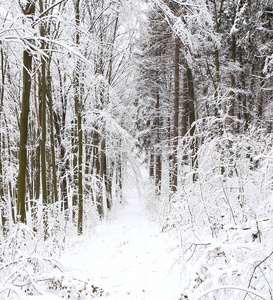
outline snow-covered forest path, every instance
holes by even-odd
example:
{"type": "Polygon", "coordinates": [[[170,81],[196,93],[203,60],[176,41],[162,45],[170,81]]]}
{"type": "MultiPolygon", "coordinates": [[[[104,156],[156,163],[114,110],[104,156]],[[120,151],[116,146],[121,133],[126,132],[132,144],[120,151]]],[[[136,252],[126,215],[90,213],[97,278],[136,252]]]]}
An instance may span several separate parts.
{"type": "Polygon", "coordinates": [[[131,186],[127,184],[125,195],[125,199],[127,203],[112,219],[98,225],[88,241],[84,241],[80,245],[73,249],[73,253],[65,254],[62,258],[65,267],[77,273],[77,277],[81,273],[86,275],[93,280],[95,285],[101,288],[109,294],[105,299],[114,300],[130,299],[161,300],[178,300],[180,295],[179,291],[181,267],[176,262],[179,251],[178,243],[175,238],[165,233],[161,233],[159,228],[155,223],[151,222],[144,203],[140,199],[139,193],[134,183],[131,186]]]}

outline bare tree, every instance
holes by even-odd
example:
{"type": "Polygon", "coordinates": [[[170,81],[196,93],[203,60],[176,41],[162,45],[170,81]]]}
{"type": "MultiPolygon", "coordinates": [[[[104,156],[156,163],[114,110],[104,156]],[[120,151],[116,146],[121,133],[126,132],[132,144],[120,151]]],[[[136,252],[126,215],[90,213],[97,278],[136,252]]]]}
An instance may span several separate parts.
{"type": "MultiPolygon", "coordinates": [[[[30,99],[31,85],[31,81],[32,61],[33,57],[29,49],[25,49],[23,53],[23,89],[21,110],[20,125],[20,140],[19,163],[18,188],[18,197],[17,208],[18,218],[21,223],[26,223],[26,205],[25,201],[26,193],[26,185],[27,159],[27,152],[28,130],[29,101],[30,99]]],[[[26,17],[31,18],[35,12],[35,1],[28,0],[25,7],[21,6],[22,11],[26,17]]]]}

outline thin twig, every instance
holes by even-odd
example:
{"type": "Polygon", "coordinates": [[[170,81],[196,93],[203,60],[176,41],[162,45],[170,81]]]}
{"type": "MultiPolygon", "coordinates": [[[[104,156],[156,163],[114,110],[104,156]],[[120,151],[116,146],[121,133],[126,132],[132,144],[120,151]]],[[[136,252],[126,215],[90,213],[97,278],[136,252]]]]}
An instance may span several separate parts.
{"type": "Polygon", "coordinates": [[[259,294],[254,290],[247,288],[240,287],[236,286],[220,286],[222,287],[218,287],[210,289],[205,292],[196,298],[195,299],[195,300],[199,300],[206,295],[212,292],[219,291],[217,290],[234,289],[244,291],[248,293],[250,293],[264,300],[266,300],[267,299],[263,296],[259,294]]]}
{"type": "Polygon", "coordinates": [[[271,253],[260,262],[254,267],[252,275],[249,282],[248,288],[250,287],[251,283],[252,280],[255,272],[257,268],[269,258],[273,253],[273,250],[271,253]]]}
{"type": "Polygon", "coordinates": [[[232,208],[228,197],[225,189],[223,183],[222,179],[221,182],[221,183],[224,194],[225,197],[228,205],[230,209],[233,220],[235,225],[237,225],[236,222],[234,213],[232,208]]]}

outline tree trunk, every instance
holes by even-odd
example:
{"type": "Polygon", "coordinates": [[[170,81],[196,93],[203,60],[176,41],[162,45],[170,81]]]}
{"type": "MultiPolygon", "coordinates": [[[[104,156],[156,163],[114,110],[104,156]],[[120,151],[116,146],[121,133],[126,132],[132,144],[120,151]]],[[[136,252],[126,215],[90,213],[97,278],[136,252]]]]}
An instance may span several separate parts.
{"type": "Polygon", "coordinates": [[[157,115],[156,120],[156,141],[157,149],[156,153],[155,172],[155,183],[156,189],[158,194],[160,194],[161,188],[161,172],[162,174],[161,167],[161,161],[160,144],[161,140],[160,133],[160,100],[159,91],[157,88],[156,95],[156,111],[157,115]]]}
{"type": "Polygon", "coordinates": [[[174,69],[175,67],[174,74],[174,110],[173,131],[173,175],[172,186],[172,190],[174,193],[177,191],[178,179],[178,152],[177,154],[178,148],[178,138],[179,116],[179,57],[180,45],[180,41],[178,37],[176,37],[175,40],[175,54],[174,65],[175,63],[174,69]]]}
{"type": "MultiPolygon", "coordinates": [[[[5,235],[6,231],[7,217],[5,212],[7,211],[6,206],[7,208],[7,204],[4,199],[4,185],[3,178],[2,163],[2,159],[0,155],[0,210],[1,220],[3,231],[3,235],[5,235]]],[[[0,87],[0,153],[2,153],[2,119],[3,105],[4,99],[5,79],[5,70],[4,55],[3,48],[1,48],[1,74],[2,84],[0,87]]],[[[2,45],[1,41],[0,45],[2,45]]]]}
{"type": "Polygon", "coordinates": [[[62,116],[62,120],[60,116],[57,112],[53,112],[53,116],[56,133],[56,137],[60,148],[60,159],[59,159],[61,163],[59,167],[60,173],[60,177],[61,193],[60,197],[61,205],[61,210],[66,212],[65,213],[66,218],[68,218],[68,212],[67,214],[68,205],[68,201],[67,180],[67,173],[66,173],[69,168],[69,161],[67,157],[66,159],[66,152],[65,147],[63,141],[64,137],[63,136],[63,130],[65,126],[66,110],[66,109],[63,105],[61,114],[62,116]]]}
{"type": "Polygon", "coordinates": [[[188,84],[187,67],[187,63],[185,58],[184,57],[184,61],[183,80],[183,84],[182,103],[182,110],[181,115],[182,113],[181,120],[182,130],[181,135],[184,136],[186,135],[187,131],[187,122],[188,100],[188,84]]]}
{"type": "Polygon", "coordinates": [[[154,177],[154,159],[153,148],[150,149],[149,162],[149,175],[152,180],[154,177]]]}
{"type": "MultiPolygon", "coordinates": [[[[76,212],[78,204],[78,143],[77,128],[77,124],[76,117],[77,119],[76,115],[72,120],[71,124],[72,130],[71,128],[71,133],[72,153],[72,158],[73,156],[72,163],[72,188],[73,192],[72,197],[72,216],[73,222],[76,222],[76,218],[77,218],[76,212]]],[[[75,105],[75,98],[74,100],[74,107],[75,105]]],[[[75,106],[74,109],[76,110],[75,106]]]]}
{"type": "MultiPolygon", "coordinates": [[[[100,178],[102,182],[102,190],[105,189],[107,210],[111,208],[111,202],[109,196],[108,184],[107,173],[107,169],[106,150],[106,144],[104,134],[104,130],[101,134],[101,138],[100,157],[100,178]]],[[[103,196],[103,191],[102,194],[103,196]]],[[[103,202],[102,200],[101,202],[103,202]]]]}
{"type": "Polygon", "coordinates": [[[121,204],[123,200],[123,196],[122,189],[123,185],[122,168],[122,155],[120,152],[117,159],[117,171],[116,180],[116,184],[118,188],[118,192],[119,192],[117,196],[119,195],[120,201],[121,204]]]}
{"type": "MultiPolygon", "coordinates": [[[[184,137],[185,136],[187,132],[188,122],[188,82],[187,69],[187,65],[186,58],[184,58],[183,68],[184,66],[183,75],[183,85],[182,102],[181,121],[181,126],[182,128],[181,132],[181,136],[184,137]]],[[[182,164],[186,164],[187,163],[188,155],[184,153],[183,152],[182,159],[182,164]]],[[[183,146],[185,146],[186,141],[185,140],[183,146]]]]}
{"type": "Polygon", "coordinates": [[[83,233],[83,136],[82,123],[82,119],[81,115],[82,113],[81,108],[79,112],[78,110],[78,147],[79,151],[78,156],[78,194],[79,192],[78,201],[78,233],[79,235],[83,233]]]}
{"type": "MultiPolygon", "coordinates": [[[[31,78],[30,74],[32,69],[32,55],[27,51],[29,50],[24,50],[23,55],[23,89],[21,110],[20,123],[20,139],[19,162],[18,187],[18,197],[17,208],[18,220],[23,223],[26,223],[26,209],[25,205],[26,189],[26,183],[27,161],[27,151],[28,129],[29,101],[30,100],[31,84],[31,78]]],[[[25,9],[22,8],[24,15],[31,15],[35,13],[35,3],[30,0],[26,3],[25,9]]]]}
{"type": "MultiPolygon", "coordinates": [[[[42,61],[41,74],[42,91],[41,96],[41,125],[42,129],[41,150],[41,168],[42,188],[42,192],[43,212],[44,234],[45,240],[48,236],[48,223],[47,208],[48,202],[47,187],[47,183],[46,160],[46,61],[44,56],[42,56],[41,61],[42,61]]],[[[40,29],[40,33],[41,37],[45,37],[45,29],[43,23],[40,29]]],[[[43,11],[43,1],[39,0],[40,12],[41,14],[43,11]]],[[[45,43],[43,40],[41,43],[41,50],[44,51],[45,49],[45,43]]]]}
{"type": "MultiPolygon", "coordinates": [[[[69,168],[69,161],[66,157],[66,150],[63,142],[64,138],[64,132],[66,120],[67,100],[67,96],[64,91],[63,81],[61,71],[58,65],[58,73],[60,89],[60,97],[62,105],[60,114],[54,113],[54,120],[57,140],[60,147],[60,158],[61,164],[60,168],[61,188],[61,209],[65,212],[65,216],[68,220],[68,202],[67,179],[67,172],[69,168]]],[[[65,83],[65,76],[64,81],[65,83]]]]}
{"type": "Polygon", "coordinates": [[[92,143],[91,142],[89,137],[89,133],[85,133],[85,139],[87,144],[85,148],[85,156],[86,160],[85,165],[85,179],[86,177],[85,188],[86,194],[91,195],[93,194],[92,187],[92,180],[88,179],[89,177],[90,179],[92,164],[91,160],[92,154],[92,146],[87,145],[92,143]]]}
{"type": "Polygon", "coordinates": [[[260,67],[260,86],[258,98],[257,111],[257,122],[260,126],[262,123],[263,118],[264,102],[263,88],[264,82],[264,74],[262,70],[263,70],[264,66],[264,60],[263,60],[260,67]]]}
{"type": "MultiPolygon", "coordinates": [[[[23,91],[21,112],[20,123],[20,140],[19,163],[18,188],[18,197],[17,208],[18,220],[23,223],[26,223],[26,209],[25,205],[26,189],[26,183],[27,161],[27,151],[28,129],[29,102],[30,97],[31,85],[31,78],[30,74],[32,67],[32,55],[26,50],[24,50],[23,57],[23,91]]],[[[34,13],[34,7],[33,10],[34,13]]]]}
{"type": "MultiPolygon", "coordinates": [[[[31,201],[31,214],[33,227],[33,231],[37,233],[38,225],[38,218],[37,214],[38,212],[38,202],[40,197],[41,177],[41,163],[40,159],[41,155],[40,143],[37,143],[33,159],[34,173],[33,171],[34,183],[34,201],[31,201]]],[[[37,88],[36,75],[34,75],[34,81],[33,94],[35,106],[35,112],[37,121],[37,125],[38,129],[35,128],[36,136],[39,141],[42,131],[40,125],[41,108],[40,101],[38,105],[38,103],[37,98],[41,100],[41,82],[40,77],[39,75],[38,82],[38,92],[39,94],[37,96],[37,88]]]]}
{"type": "MultiPolygon", "coordinates": [[[[1,226],[3,230],[3,234],[5,237],[6,231],[6,226],[7,220],[5,212],[7,211],[7,207],[6,203],[4,199],[4,195],[3,182],[2,178],[3,178],[1,158],[0,161],[0,206],[1,222],[1,226]]],[[[1,139],[0,141],[1,143],[1,139]]],[[[1,147],[0,149],[1,151],[1,147]]]]}
{"type": "Polygon", "coordinates": [[[52,170],[53,180],[54,200],[55,203],[59,202],[58,201],[58,197],[57,180],[56,161],[55,154],[55,150],[54,131],[53,112],[52,93],[51,84],[52,78],[51,78],[49,66],[48,67],[47,81],[47,85],[48,89],[47,90],[49,111],[50,123],[50,131],[51,151],[52,170]]]}
{"type": "MultiPolygon", "coordinates": [[[[97,179],[99,179],[100,173],[100,168],[99,149],[99,137],[98,130],[97,126],[95,126],[93,134],[93,171],[96,175],[97,179]]],[[[103,210],[103,201],[101,188],[100,187],[97,195],[96,193],[96,198],[94,198],[94,200],[96,204],[97,209],[100,219],[102,219],[104,215],[103,210]]]]}
{"type": "MultiPolygon", "coordinates": [[[[216,47],[214,51],[215,67],[216,77],[214,85],[215,87],[215,104],[217,101],[219,91],[218,91],[221,79],[220,74],[220,60],[219,58],[220,52],[216,45],[216,47]]],[[[215,27],[216,33],[219,34],[220,32],[221,19],[222,15],[223,7],[224,0],[220,0],[220,2],[219,13],[217,10],[217,1],[213,0],[214,9],[215,27]]],[[[215,109],[215,116],[218,117],[220,116],[219,112],[221,109],[221,102],[218,107],[216,103],[215,109]]],[[[219,127],[220,135],[224,134],[223,133],[223,126],[220,122],[219,127]]]]}
{"type": "Polygon", "coordinates": [[[195,182],[197,179],[197,174],[195,171],[196,168],[198,163],[197,158],[197,142],[195,136],[194,138],[195,128],[195,124],[194,126],[195,118],[195,98],[194,85],[192,72],[191,68],[187,65],[187,75],[188,81],[189,107],[189,123],[190,127],[191,147],[191,156],[193,172],[193,181],[195,182]]]}
{"type": "MultiPolygon", "coordinates": [[[[74,78],[74,90],[75,92],[74,97],[75,109],[75,113],[77,120],[77,137],[78,159],[77,163],[78,177],[78,222],[77,226],[79,235],[83,234],[83,173],[82,175],[83,169],[83,142],[82,119],[82,110],[80,82],[80,71],[81,65],[79,59],[76,64],[76,68],[74,78]]],[[[79,32],[80,20],[80,0],[75,0],[74,3],[76,30],[75,44],[78,45],[80,44],[80,36],[79,32]]]]}
{"type": "MultiPolygon", "coordinates": [[[[242,103],[242,111],[244,122],[244,129],[247,130],[249,125],[249,116],[247,102],[247,95],[245,94],[243,94],[239,96],[240,100],[240,103],[242,103]]],[[[246,87],[245,77],[243,67],[243,51],[241,46],[238,47],[239,61],[241,70],[240,75],[241,87],[244,91],[246,87]]]]}
{"type": "MultiPolygon", "coordinates": [[[[233,133],[236,127],[234,122],[235,110],[235,98],[236,96],[233,90],[235,87],[235,77],[233,73],[231,73],[230,82],[231,80],[231,89],[230,98],[229,109],[228,116],[229,114],[228,121],[228,129],[229,129],[231,133],[233,133]]],[[[232,35],[231,52],[231,58],[234,64],[236,61],[236,40],[234,35],[232,35]]]]}

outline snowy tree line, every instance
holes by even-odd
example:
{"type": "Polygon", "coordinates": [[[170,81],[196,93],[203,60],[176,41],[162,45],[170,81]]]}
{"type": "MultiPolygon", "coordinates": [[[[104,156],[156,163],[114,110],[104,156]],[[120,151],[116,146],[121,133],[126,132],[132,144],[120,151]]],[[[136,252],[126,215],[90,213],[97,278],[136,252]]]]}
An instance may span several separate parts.
{"type": "MultiPolygon", "coordinates": [[[[245,193],[250,197],[246,189],[254,189],[265,198],[271,194],[272,186],[272,176],[265,170],[271,167],[272,157],[272,9],[269,2],[253,3],[217,2],[184,3],[154,1],[147,23],[147,35],[138,53],[140,77],[137,126],[140,131],[139,140],[148,153],[150,175],[153,179],[158,196],[162,191],[177,200],[185,199],[187,187],[194,193],[204,184],[213,183],[212,192],[216,194],[218,187],[224,202],[230,200],[231,194],[239,210],[253,207],[246,202],[245,193]],[[259,180],[266,176],[261,185],[259,180]]],[[[220,212],[212,217],[221,222],[222,215],[229,216],[235,222],[244,222],[246,217],[245,211],[241,217],[235,216],[231,205],[216,205],[220,212]]],[[[257,205],[256,198],[252,205],[257,205]]]]}
{"type": "MultiPolygon", "coordinates": [[[[272,8],[269,2],[252,1],[255,3],[229,2],[219,1],[184,3],[154,1],[154,6],[149,15],[147,37],[143,43],[139,53],[141,83],[139,87],[142,98],[140,98],[138,127],[144,130],[140,139],[149,153],[150,175],[154,176],[158,191],[160,192],[161,162],[164,152],[169,154],[170,190],[177,191],[178,164],[191,165],[194,182],[198,179],[198,168],[199,149],[209,139],[217,139],[216,145],[220,156],[219,169],[221,175],[229,177],[234,171],[234,154],[233,144],[238,145],[233,139],[240,137],[240,139],[255,134],[258,140],[266,139],[263,155],[270,155],[272,124],[272,8]],[[231,161],[224,161],[228,157],[231,161]]],[[[255,169],[260,164],[258,155],[261,151],[249,145],[245,152],[249,160],[249,168],[255,169]]]]}
{"type": "Polygon", "coordinates": [[[189,262],[183,273],[185,279],[181,299],[195,299],[195,290],[203,291],[202,299],[233,299],[272,298],[272,270],[270,266],[272,262],[272,100],[272,49],[273,9],[271,1],[166,1],[154,0],[150,7],[147,22],[147,34],[138,53],[140,76],[138,112],[139,116],[137,123],[141,143],[146,150],[154,194],[151,209],[162,224],[162,231],[176,230],[180,237],[183,250],[181,262],[185,259],[189,262]],[[244,289],[256,289],[263,292],[257,296],[244,289]]]}
{"type": "Polygon", "coordinates": [[[122,176],[125,153],[123,149],[132,139],[125,129],[132,120],[127,108],[131,106],[133,90],[129,87],[133,72],[130,60],[132,43],[131,38],[134,30],[127,27],[131,3],[121,3],[113,1],[16,1],[1,1],[1,152],[0,185],[2,234],[6,234],[15,222],[30,223],[35,232],[43,227],[45,238],[50,234],[50,219],[63,218],[77,223],[78,233],[82,233],[84,206],[86,210],[97,211],[101,218],[111,208],[113,201],[121,201],[122,176]]]}

